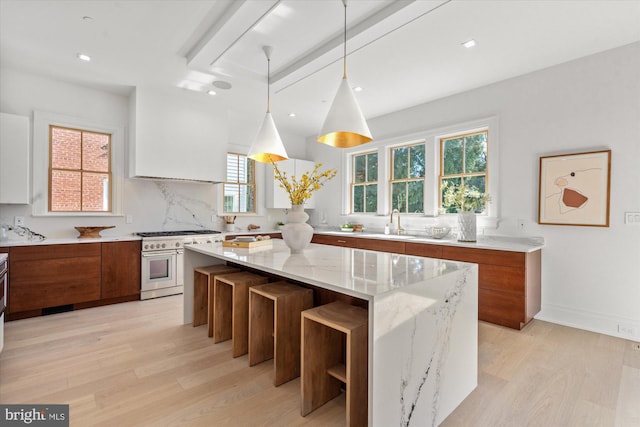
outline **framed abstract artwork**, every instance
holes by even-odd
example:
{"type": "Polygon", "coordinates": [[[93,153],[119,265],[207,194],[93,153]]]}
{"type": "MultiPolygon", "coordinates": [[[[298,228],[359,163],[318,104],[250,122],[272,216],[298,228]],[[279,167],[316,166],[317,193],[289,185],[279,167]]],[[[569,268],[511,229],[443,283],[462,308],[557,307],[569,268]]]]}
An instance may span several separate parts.
{"type": "Polygon", "coordinates": [[[538,224],[588,226],[609,227],[610,177],[611,150],[598,151],[540,157],[539,176],[539,193],[538,224]]]}

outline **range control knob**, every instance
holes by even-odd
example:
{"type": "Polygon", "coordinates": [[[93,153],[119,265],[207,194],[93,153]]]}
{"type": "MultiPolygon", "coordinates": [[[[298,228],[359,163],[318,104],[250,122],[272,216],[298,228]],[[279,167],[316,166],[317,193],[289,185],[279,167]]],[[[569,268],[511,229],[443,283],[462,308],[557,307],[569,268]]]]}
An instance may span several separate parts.
{"type": "Polygon", "coordinates": [[[149,245],[147,244],[145,244],[144,247],[145,250],[149,248],[149,245]]]}
{"type": "Polygon", "coordinates": [[[166,244],[164,243],[162,243],[161,247],[164,248],[166,247],[166,244]]]}
{"type": "Polygon", "coordinates": [[[180,243],[178,242],[176,242],[175,245],[175,247],[180,247],[180,243]]]}

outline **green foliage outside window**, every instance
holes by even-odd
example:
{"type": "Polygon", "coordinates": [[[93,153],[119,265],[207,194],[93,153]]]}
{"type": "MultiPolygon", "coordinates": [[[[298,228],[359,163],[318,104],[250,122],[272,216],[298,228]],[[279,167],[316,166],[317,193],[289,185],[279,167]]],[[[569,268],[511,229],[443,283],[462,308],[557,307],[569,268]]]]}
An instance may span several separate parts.
{"type": "Polygon", "coordinates": [[[377,197],[378,157],[378,152],[353,155],[352,197],[352,213],[375,213],[377,210],[377,197]]]}
{"type": "Polygon", "coordinates": [[[392,166],[391,189],[391,210],[396,209],[402,213],[424,213],[424,191],[425,169],[425,144],[417,144],[391,148],[392,166]]]}
{"type": "Polygon", "coordinates": [[[488,131],[483,131],[472,134],[456,136],[441,140],[442,171],[441,180],[441,209],[446,213],[454,213],[461,209],[460,198],[465,193],[467,198],[466,209],[472,210],[478,213],[482,213],[488,200],[487,189],[487,145],[488,131]],[[469,198],[473,199],[472,203],[469,198]]]}

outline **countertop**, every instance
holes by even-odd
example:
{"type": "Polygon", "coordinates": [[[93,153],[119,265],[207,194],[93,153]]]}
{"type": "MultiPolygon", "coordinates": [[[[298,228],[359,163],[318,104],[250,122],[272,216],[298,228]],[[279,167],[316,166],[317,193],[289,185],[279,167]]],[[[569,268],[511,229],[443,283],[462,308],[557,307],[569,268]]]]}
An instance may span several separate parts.
{"type": "Polygon", "coordinates": [[[81,239],[77,238],[63,238],[39,240],[9,240],[0,242],[0,247],[32,246],[39,245],[75,244],[78,243],[97,243],[121,241],[128,241],[141,240],[141,237],[132,235],[126,235],[124,236],[113,236],[97,238],[85,238],[81,239]]]}
{"type": "Polygon", "coordinates": [[[5,261],[8,257],[8,254],[4,253],[0,253],[0,262],[1,262],[5,261]]]}
{"type": "Polygon", "coordinates": [[[482,249],[488,249],[519,252],[533,252],[544,247],[544,238],[540,237],[520,237],[479,235],[476,242],[459,242],[453,237],[448,236],[447,238],[441,239],[430,238],[421,236],[405,235],[397,235],[393,234],[387,235],[380,233],[358,232],[324,231],[314,231],[314,234],[328,235],[346,237],[374,239],[433,244],[441,245],[482,249]]]}
{"type": "MultiPolygon", "coordinates": [[[[76,237],[66,238],[48,238],[44,240],[22,240],[12,239],[4,241],[0,241],[0,247],[32,246],[37,245],[75,244],[76,243],[96,243],[122,241],[128,241],[141,240],[141,237],[136,235],[130,234],[131,235],[111,236],[106,236],[98,238],[86,238],[80,239],[76,237]]],[[[280,230],[268,229],[266,230],[255,230],[251,231],[243,230],[239,230],[232,232],[222,232],[216,236],[223,238],[229,235],[258,235],[280,233],[280,230]]],[[[197,235],[184,236],[185,239],[189,237],[197,237],[197,235]]]]}
{"type": "MultiPolygon", "coordinates": [[[[326,230],[314,230],[314,234],[359,238],[375,239],[432,244],[483,249],[488,249],[529,253],[544,248],[544,237],[520,237],[479,235],[477,242],[460,242],[449,236],[444,239],[438,239],[421,236],[401,235],[366,232],[346,232],[326,230]]],[[[122,236],[109,236],[98,238],[87,238],[83,239],[73,238],[63,238],[39,240],[9,240],[0,242],[0,247],[7,247],[41,245],[69,244],[80,243],[98,243],[107,242],[141,240],[138,235],[124,235],[122,236]]],[[[280,233],[280,230],[265,230],[250,231],[242,230],[221,233],[217,236],[223,238],[229,235],[255,235],[280,233]]]]}
{"type": "Polygon", "coordinates": [[[449,274],[453,272],[472,268],[472,264],[413,256],[317,244],[312,244],[300,254],[292,254],[282,239],[272,239],[273,247],[260,247],[253,249],[231,248],[216,244],[186,245],[187,249],[226,261],[262,270],[277,275],[368,300],[382,294],[429,281],[449,274]]]}

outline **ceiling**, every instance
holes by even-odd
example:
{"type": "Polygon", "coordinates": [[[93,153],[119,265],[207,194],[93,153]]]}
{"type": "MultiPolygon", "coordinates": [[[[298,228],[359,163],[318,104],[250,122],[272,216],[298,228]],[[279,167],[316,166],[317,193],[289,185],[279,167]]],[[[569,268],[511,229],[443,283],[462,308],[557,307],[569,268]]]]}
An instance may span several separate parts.
{"type": "MultiPolygon", "coordinates": [[[[261,46],[274,46],[271,63],[271,111],[281,133],[308,136],[319,131],[342,76],[343,6],[341,0],[82,0],[0,0],[0,65],[127,95],[135,85],[205,97],[228,108],[230,125],[256,133],[266,107],[266,59],[261,46]],[[207,95],[214,81],[229,82],[232,89],[216,89],[216,96],[207,95]],[[89,54],[93,59],[86,63],[75,58],[78,52],[89,54]]],[[[364,89],[356,94],[363,112],[368,119],[640,40],[640,0],[569,0],[535,1],[433,0],[352,0],[348,2],[348,73],[350,84],[364,89]],[[461,43],[474,38],[478,45],[468,50],[461,43]]]]}

